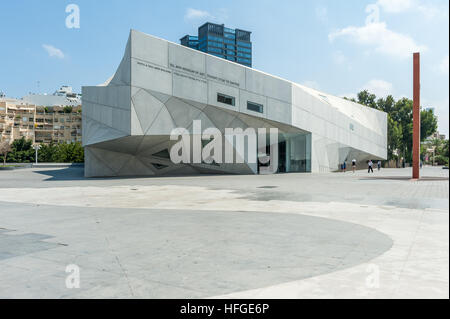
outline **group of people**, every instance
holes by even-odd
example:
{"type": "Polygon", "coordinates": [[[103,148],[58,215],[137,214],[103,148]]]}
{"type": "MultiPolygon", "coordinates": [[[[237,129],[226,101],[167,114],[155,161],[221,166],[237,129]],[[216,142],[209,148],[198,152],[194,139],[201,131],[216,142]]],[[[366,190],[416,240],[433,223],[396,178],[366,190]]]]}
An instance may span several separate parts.
{"type": "MultiPolygon", "coordinates": [[[[348,160],[345,160],[341,165],[341,171],[346,172],[347,167],[347,163],[345,162],[348,160]]],[[[356,169],[356,159],[353,159],[352,162],[352,169],[354,173],[356,169]]]]}
{"type": "MultiPolygon", "coordinates": [[[[373,169],[374,164],[372,160],[370,160],[366,163],[368,163],[368,173],[372,173],[374,172],[373,169]]],[[[346,172],[347,166],[346,159],[341,165],[341,170],[342,172],[346,172]]],[[[356,159],[353,159],[352,162],[352,171],[355,172],[356,170],[356,159]]],[[[377,168],[379,172],[381,169],[381,161],[378,161],[377,164],[377,168]]]]}

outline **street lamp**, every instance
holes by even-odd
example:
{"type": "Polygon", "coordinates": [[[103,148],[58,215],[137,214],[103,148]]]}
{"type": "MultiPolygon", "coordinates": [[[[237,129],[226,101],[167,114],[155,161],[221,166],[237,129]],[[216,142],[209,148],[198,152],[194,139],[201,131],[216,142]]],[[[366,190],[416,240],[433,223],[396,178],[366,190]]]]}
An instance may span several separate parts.
{"type": "Polygon", "coordinates": [[[34,143],[33,148],[35,151],[35,163],[38,164],[38,151],[41,147],[41,145],[39,144],[35,144],[34,143]]]}

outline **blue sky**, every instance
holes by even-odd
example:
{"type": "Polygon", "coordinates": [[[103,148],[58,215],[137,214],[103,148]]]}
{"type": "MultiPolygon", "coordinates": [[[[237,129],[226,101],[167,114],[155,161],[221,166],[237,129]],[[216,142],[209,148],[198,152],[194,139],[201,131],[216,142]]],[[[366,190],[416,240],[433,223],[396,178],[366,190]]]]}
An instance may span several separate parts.
{"type": "Polygon", "coordinates": [[[412,51],[422,51],[422,106],[434,107],[439,117],[439,130],[448,136],[449,130],[449,6],[447,0],[315,0],[252,1],[248,0],[206,1],[167,0],[163,1],[129,0],[64,1],[60,0],[32,1],[2,1],[0,13],[0,90],[12,97],[20,97],[30,92],[38,92],[38,80],[40,84],[39,92],[53,93],[62,84],[72,85],[79,92],[82,85],[96,85],[103,82],[113,74],[119,63],[131,28],[176,42],[187,33],[196,34],[198,26],[207,21],[225,24],[229,27],[252,31],[254,68],[340,96],[350,96],[365,88],[381,96],[392,94],[397,98],[412,95],[412,51]],[[64,10],[71,2],[80,8],[80,28],[67,28],[65,22],[68,15],[64,10]]]}

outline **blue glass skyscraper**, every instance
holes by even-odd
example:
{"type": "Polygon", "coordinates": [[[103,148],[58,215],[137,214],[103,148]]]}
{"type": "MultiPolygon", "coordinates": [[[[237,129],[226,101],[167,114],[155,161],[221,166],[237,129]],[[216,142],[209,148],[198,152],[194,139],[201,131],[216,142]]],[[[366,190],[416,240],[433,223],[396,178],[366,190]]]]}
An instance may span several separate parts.
{"type": "Polygon", "coordinates": [[[180,39],[180,44],[209,54],[250,67],[252,67],[252,53],[251,32],[243,30],[226,28],[223,24],[221,25],[208,22],[198,28],[198,36],[187,35],[180,39]]]}

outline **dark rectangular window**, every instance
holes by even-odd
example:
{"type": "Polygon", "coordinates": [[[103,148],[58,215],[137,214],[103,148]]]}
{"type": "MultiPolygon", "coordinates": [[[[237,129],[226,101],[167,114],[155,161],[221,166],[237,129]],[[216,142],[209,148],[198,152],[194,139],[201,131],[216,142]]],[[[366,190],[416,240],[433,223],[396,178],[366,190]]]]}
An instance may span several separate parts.
{"type": "Polygon", "coordinates": [[[219,93],[217,95],[217,101],[221,103],[226,104],[233,106],[235,106],[235,98],[231,96],[226,95],[219,93]]]}
{"type": "Polygon", "coordinates": [[[263,113],[263,105],[256,103],[248,101],[247,104],[247,109],[256,112],[263,113]]]}

